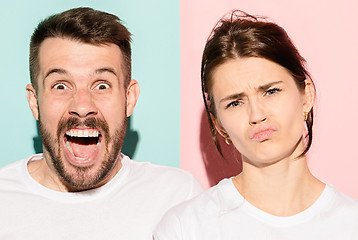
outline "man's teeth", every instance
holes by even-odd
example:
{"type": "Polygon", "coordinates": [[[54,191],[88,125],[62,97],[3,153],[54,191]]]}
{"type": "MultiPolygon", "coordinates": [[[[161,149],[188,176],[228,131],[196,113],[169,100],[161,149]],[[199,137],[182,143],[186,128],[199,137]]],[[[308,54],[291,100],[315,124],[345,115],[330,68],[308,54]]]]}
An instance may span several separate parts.
{"type": "Polygon", "coordinates": [[[77,129],[73,129],[66,131],[66,135],[70,136],[71,137],[97,137],[99,136],[99,132],[98,130],[90,129],[81,130],[77,129]]]}

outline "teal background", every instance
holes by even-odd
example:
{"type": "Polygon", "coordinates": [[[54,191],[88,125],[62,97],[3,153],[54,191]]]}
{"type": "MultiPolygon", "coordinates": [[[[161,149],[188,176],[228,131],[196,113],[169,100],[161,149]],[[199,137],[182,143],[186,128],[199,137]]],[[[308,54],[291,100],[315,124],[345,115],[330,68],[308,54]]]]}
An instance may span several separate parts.
{"type": "Polygon", "coordinates": [[[133,159],[140,161],[149,161],[155,163],[179,167],[180,139],[180,61],[179,16],[179,0],[155,0],[151,1],[135,0],[76,1],[72,0],[50,1],[41,0],[27,1],[12,0],[1,5],[0,12],[1,29],[0,48],[1,85],[0,90],[1,113],[0,124],[2,133],[0,167],[35,153],[34,144],[34,139],[38,138],[36,122],[32,116],[27,104],[25,86],[30,82],[28,66],[29,41],[32,33],[38,22],[50,15],[75,7],[87,6],[117,15],[133,35],[132,49],[133,53],[132,62],[132,77],[138,81],[141,89],[141,93],[136,107],[129,124],[130,130],[133,134],[129,134],[124,147],[124,152],[134,149],[135,138],[138,137],[133,159]]]}

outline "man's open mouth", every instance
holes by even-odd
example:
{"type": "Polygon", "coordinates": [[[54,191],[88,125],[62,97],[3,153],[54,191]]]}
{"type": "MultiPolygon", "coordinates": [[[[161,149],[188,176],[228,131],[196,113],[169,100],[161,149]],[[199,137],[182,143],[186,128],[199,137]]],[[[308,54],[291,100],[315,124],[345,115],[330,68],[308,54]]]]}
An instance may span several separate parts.
{"type": "Polygon", "coordinates": [[[71,129],[66,131],[65,138],[66,143],[65,143],[68,150],[73,155],[76,160],[82,163],[86,163],[86,160],[93,156],[101,142],[102,136],[99,130],[95,129],[71,129]]]}

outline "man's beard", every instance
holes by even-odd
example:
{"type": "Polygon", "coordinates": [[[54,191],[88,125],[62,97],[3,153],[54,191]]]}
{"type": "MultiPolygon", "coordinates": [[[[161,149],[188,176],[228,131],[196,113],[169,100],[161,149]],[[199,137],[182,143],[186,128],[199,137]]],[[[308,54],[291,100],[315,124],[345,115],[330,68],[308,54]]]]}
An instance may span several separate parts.
{"type": "Polygon", "coordinates": [[[80,121],[78,118],[72,117],[67,119],[63,119],[58,123],[56,139],[50,135],[49,131],[45,128],[39,116],[39,129],[45,150],[44,153],[46,161],[50,161],[50,163],[53,167],[57,174],[61,179],[63,183],[67,188],[68,191],[72,192],[88,190],[99,186],[104,179],[109,175],[116,164],[124,141],[127,124],[127,119],[125,116],[122,121],[122,125],[117,129],[115,131],[114,135],[110,136],[109,131],[109,127],[106,121],[98,118],[88,118],[84,121],[80,121]],[[101,129],[102,140],[106,144],[101,147],[105,147],[105,154],[102,159],[95,160],[97,161],[102,161],[100,168],[93,173],[92,166],[72,166],[73,170],[69,171],[65,166],[64,161],[61,156],[61,140],[63,136],[60,135],[66,130],[72,128],[81,127],[96,128],[101,129]],[[112,146],[109,150],[109,143],[112,142],[112,146]],[[57,144],[57,151],[55,147],[57,144]]]}

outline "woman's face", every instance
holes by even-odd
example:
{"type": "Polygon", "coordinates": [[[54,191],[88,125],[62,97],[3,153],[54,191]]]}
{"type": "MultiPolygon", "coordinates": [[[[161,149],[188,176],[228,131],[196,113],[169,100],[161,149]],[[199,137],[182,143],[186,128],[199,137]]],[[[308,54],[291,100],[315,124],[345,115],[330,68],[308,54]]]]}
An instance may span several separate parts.
{"type": "Polygon", "coordinates": [[[304,120],[304,113],[309,112],[313,105],[314,99],[314,90],[311,82],[306,79],[306,89],[303,91],[298,89],[290,73],[283,67],[271,61],[261,58],[250,57],[230,60],[219,66],[214,71],[212,77],[213,83],[211,91],[214,99],[216,111],[216,119],[213,120],[217,129],[222,135],[229,136],[237,150],[241,153],[243,160],[257,166],[266,166],[291,156],[293,159],[302,153],[304,146],[302,139],[305,127],[304,120]]]}

